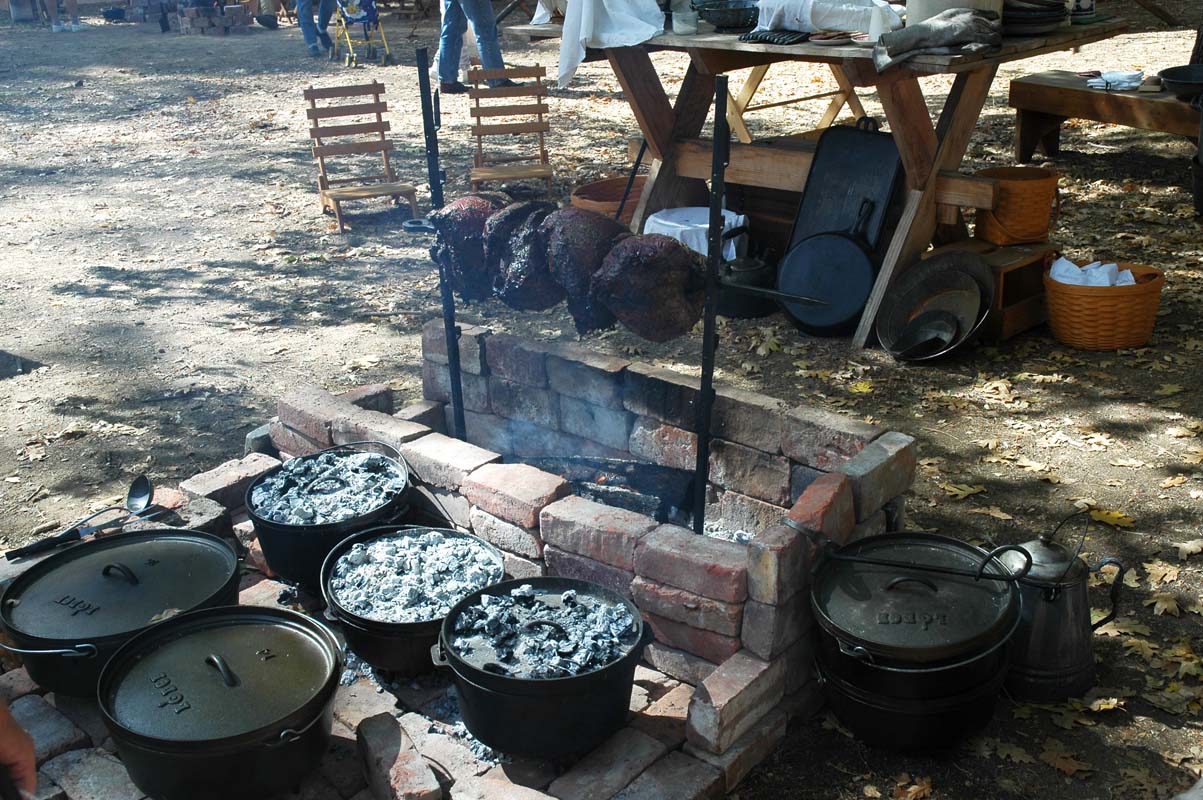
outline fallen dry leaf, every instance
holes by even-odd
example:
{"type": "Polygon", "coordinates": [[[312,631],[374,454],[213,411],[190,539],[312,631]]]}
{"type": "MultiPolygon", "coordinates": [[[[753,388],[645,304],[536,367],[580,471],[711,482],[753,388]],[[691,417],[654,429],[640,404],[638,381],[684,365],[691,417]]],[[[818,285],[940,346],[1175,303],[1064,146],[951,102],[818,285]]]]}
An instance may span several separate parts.
{"type": "Polygon", "coordinates": [[[1173,438],[1192,438],[1198,436],[1198,431],[1185,427],[1175,426],[1166,429],[1166,433],[1173,438]]]}
{"type": "Polygon", "coordinates": [[[1190,447],[1182,454],[1182,458],[1185,463],[1192,464],[1203,464],[1203,447],[1190,447]]]}
{"type": "Polygon", "coordinates": [[[871,394],[875,390],[872,381],[866,380],[862,380],[853,383],[848,386],[848,392],[855,394],[871,394]]]}
{"type": "Polygon", "coordinates": [[[1166,489],[1180,486],[1186,483],[1188,479],[1186,475],[1177,475],[1168,477],[1160,483],[1160,488],[1166,489]]]}
{"type": "Polygon", "coordinates": [[[1196,555],[1203,552],[1203,539],[1197,539],[1184,542],[1172,543],[1178,551],[1178,558],[1183,561],[1188,560],[1191,555],[1196,555]]]}
{"type": "Polygon", "coordinates": [[[1040,756],[1040,760],[1067,775],[1072,776],[1080,772],[1086,772],[1093,771],[1093,767],[1088,763],[1077,758],[1058,740],[1053,738],[1047,738],[1044,743],[1044,749],[1040,756]]]}
{"type": "Polygon", "coordinates": [[[997,747],[997,753],[1001,759],[1008,760],[1018,764],[1031,763],[1036,763],[1036,759],[1031,756],[1025,749],[1020,746],[1006,742],[1000,741],[997,747]]]}
{"type": "Polygon", "coordinates": [[[1173,593],[1154,593],[1142,603],[1145,607],[1154,606],[1154,615],[1161,615],[1166,614],[1177,617],[1180,613],[1177,598],[1173,593]]]}
{"type": "Polygon", "coordinates": [[[1130,618],[1123,618],[1114,620],[1096,629],[1095,633],[1102,636],[1115,637],[1126,634],[1147,636],[1151,635],[1151,629],[1146,625],[1130,618]]]}
{"type": "Polygon", "coordinates": [[[932,785],[930,777],[923,776],[915,778],[913,784],[909,780],[896,784],[893,794],[893,800],[921,800],[932,797],[932,785]]]}
{"type": "Polygon", "coordinates": [[[1127,528],[1133,527],[1135,520],[1131,517],[1120,511],[1097,509],[1093,509],[1090,513],[1091,518],[1096,521],[1115,527],[1127,528]]]}
{"type": "Polygon", "coordinates": [[[873,785],[865,785],[862,789],[862,795],[867,798],[881,798],[882,795],[879,789],[873,785]]]}
{"type": "Polygon", "coordinates": [[[1146,463],[1138,459],[1128,458],[1118,458],[1112,460],[1109,462],[1111,466],[1129,468],[1135,469],[1145,467],[1146,463]]]}
{"type": "Polygon", "coordinates": [[[1164,384],[1161,384],[1159,388],[1153,392],[1154,395],[1164,397],[1176,395],[1184,391],[1184,387],[1177,384],[1168,383],[1164,384]]]}
{"type": "Polygon", "coordinates": [[[992,506],[987,508],[975,508],[968,511],[971,514],[986,515],[997,519],[1006,521],[1013,520],[1013,516],[1003,511],[998,506],[992,506]]]}
{"type": "Polygon", "coordinates": [[[962,500],[970,496],[987,491],[983,485],[972,486],[965,484],[939,484],[940,488],[944,490],[948,495],[957,500],[962,500]]]}
{"type": "Polygon", "coordinates": [[[1151,562],[1147,562],[1142,565],[1147,573],[1150,586],[1176,581],[1179,575],[1180,567],[1158,560],[1151,562]]]}
{"type": "Polygon", "coordinates": [[[1141,638],[1132,637],[1124,640],[1122,644],[1125,649],[1127,655],[1136,655],[1148,660],[1152,659],[1160,648],[1158,645],[1141,638]]]}

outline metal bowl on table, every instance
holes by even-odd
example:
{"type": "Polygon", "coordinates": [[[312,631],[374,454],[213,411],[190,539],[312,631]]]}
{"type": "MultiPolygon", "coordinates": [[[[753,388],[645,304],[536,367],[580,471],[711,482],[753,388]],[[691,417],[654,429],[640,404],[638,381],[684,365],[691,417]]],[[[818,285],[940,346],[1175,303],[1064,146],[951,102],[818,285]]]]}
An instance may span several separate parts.
{"type": "Polygon", "coordinates": [[[690,4],[702,19],[713,24],[719,32],[744,32],[753,28],[757,22],[759,11],[757,0],[704,0],[690,4]]]}

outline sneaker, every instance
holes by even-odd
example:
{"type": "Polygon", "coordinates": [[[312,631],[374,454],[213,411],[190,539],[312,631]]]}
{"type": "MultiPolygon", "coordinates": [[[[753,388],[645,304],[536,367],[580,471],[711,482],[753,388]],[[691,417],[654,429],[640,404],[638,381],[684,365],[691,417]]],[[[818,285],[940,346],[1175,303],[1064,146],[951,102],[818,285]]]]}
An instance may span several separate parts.
{"type": "Polygon", "coordinates": [[[440,92],[443,94],[462,94],[467,93],[468,89],[462,82],[456,81],[450,83],[440,82],[440,92]]]}
{"type": "Polygon", "coordinates": [[[309,44],[308,47],[308,53],[310,57],[318,58],[323,55],[322,51],[317,44],[309,44]]]}
{"type": "Polygon", "coordinates": [[[501,80],[490,84],[492,88],[512,88],[522,86],[522,84],[509,79],[503,79],[501,80]]]}
{"type": "Polygon", "coordinates": [[[65,32],[69,29],[67,25],[63,23],[58,21],[53,21],[51,27],[51,32],[65,32]]]}
{"type": "Polygon", "coordinates": [[[78,19],[73,19],[70,24],[70,30],[73,32],[78,32],[83,30],[87,26],[78,19]]]}
{"type": "Polygon", "coordinates": [[[327,32],[323,31],[319,31],[317,35],[322,48],[328,51],[333,49],[333,42],[327,32]]]}

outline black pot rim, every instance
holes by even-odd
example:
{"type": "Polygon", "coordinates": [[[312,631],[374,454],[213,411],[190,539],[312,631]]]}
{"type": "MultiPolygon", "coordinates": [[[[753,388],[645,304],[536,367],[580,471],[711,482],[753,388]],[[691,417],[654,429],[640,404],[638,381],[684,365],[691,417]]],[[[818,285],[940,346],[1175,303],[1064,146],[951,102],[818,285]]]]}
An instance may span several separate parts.
{"type": "Polygon", "coordinates": [[[364,441],[333,446],[298,458],[310,459],[326,453],[350,450],[354,452],[373,452],[354,449],[354,445],[363,444],[377,445],[391,451],[392,455],[380,453],[400,466],[405,477],[405,486],[397,495],[385,503],[362,514],[339,521],[315,524],[295,524],[278,522],[263,517],[255,511],[252,499],[253,492],[260,485],[283,469],[283,463],[265,472],[249,484],[244,496],[244,505],[248,517],[255,526],[273,526],[283,531],[307,534],[321,534],[335,532],[342,527],[352,526],[367,519],[381,514],[391,508],[395,510],[393,517],[398,518],[408,510],[408,499],[413,487],[413,471],[398,449],[386,443],[377,441],[364,441]]]}
{"type": "MultiPolygon", "coordinates": [[[[54,571],[64,562],[74,558],[73,553],[78,553],[80,548],[97,548],[135,539],[152,539],[161,534],[188,535],[204,540],[228,552],[233,562],[233,571],[226,581],[193,609],[188,609],[185,614],[201,608],[223,593],[230,583],[239,579],[239,561],[236,553],[229,541],[213,534],[197,530],[177,528],[158,528],[107,535],[103,538],[80,542],[63,549],[32,565],[11,582],[0,595],[0,626],[21,644],[54,649],[68,649],[86,644],[72,639],[51,638],[28,632],[14,625],[9,618],[10,601],[16,591],[54,571]]],[[[87,637],[90,641],[86,643],[100,647],[119,644],[153,626],[154,624],[119,633],[87,637]]],[[[56,655],[53,653],[40,653],[35,655],[56,655]]]]}
{"type": "Polygon", "coordinates": [[[314,618],[288,609],[237,605],[210,608],[179,615],[140,632],[121,645],[102,669],[95,691],[95,698],[106,726],[118,742],[125,741],[147,749],[163,753],[194,753],[198,751],[215,754],[259,746],[270,747],[281,741],[282,735],[290,730],[300,735],[315,724],[320,724],[326,707],[334,701],[344,662],[342,648],[329,628],[314,618]],[[123,660],[136,657],[134,653],[148,639],[162,635],[162,631],[192,623],[209,616],[238,616],[258,614],[279,618],[308,628],[328,649],[334,665],[327,678],[311,698],[299,707],[272,724],[232,736],[215,739],[171,740],[139,733],[126,727],[111,714],[105,699],[106,689],[122,675],[123,660]]]}
{"type": "MultiPolygon", "coordinates": [[[[380,538],[386,535],[415,530],[433,531],[474,540],[491,554],[504,572],[504,557],[499,549],[479,536],[449,528],[441,528],[412,524],[375,526],[350,535],[337,544],[325,557],[320,572],[320,586],[322,597],[327,607],[339,622],[371,633],[409,637],[422,632],[418,628],[430,628],[429,633],[436,633],[441,627],[444,617],[440,617],[412,622],[386,622],[361,616],[347,609],[339,603],[329,585],[333,570],[339,557],[357,543],[380,538]]],[[[493,586],[504,581],[488,585],[493,586]]]]}
{"type": "Polygon", "coordinates": [[[815,666],[819,680],[827,691],[838,691],[859,702],[872,705],[891,712],[921,715],[937,714],[962,705],[969,701],[997,695],[1009,673],[1008,665],[1004,662],[995,671],[979,684],[965,691],[952,695],[919,697],[901,697],[862,687],[839,676],[838,669],[817,662],[815,666]]]}
{"type": "Polygon", "coordinates": [[[639,660],[644,649],[652,640],[652,633],[634,603],[616,592],[596,583],[580,579],[558,576],[542,576],[501,582],[474,591],[460,600],[449,612],[442,623],[437,646],[446,663],[436,661],[436,666],[447,666],[459,677],[476,686],[492,691],[516,694],[533,694],[554,693],[540,691],[544,687],[563,690],[584,680],[597,678],[617,668],[630,659],[639,660]],[[466,606],[478,599],[486,590],[508,591],[528,583],[536,588],[545,581],[574,584],[594,595],[600,595],[609,601],[625,604],[636,623],[636,639],[626,654],[611,662],[584,673],[556,678],[531,678],[502,675],[488,672],[467,663],[455,653],[450,643],[453,633],[450,627],[466,606]]]}

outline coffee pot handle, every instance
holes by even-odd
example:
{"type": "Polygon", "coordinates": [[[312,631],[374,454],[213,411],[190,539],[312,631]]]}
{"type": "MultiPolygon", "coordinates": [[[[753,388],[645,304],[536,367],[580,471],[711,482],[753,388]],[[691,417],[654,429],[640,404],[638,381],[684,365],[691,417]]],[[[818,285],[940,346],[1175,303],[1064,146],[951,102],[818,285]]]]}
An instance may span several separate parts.
{"type": "Polygon", "coordinates": [[[1123,582],[1127,568],[1119,559],[1114,557],[1104,559],[1092,568],[1092,572],[1098,572],[1103,566],[1114,565],[1118,567],[1118,571],[1112,584],[1110,594],[1111,608],[1107,616],[1092,625],[1092,631],[1114,620],[1117,616],[1119,599],[1123,586],[1123,582]]]}

